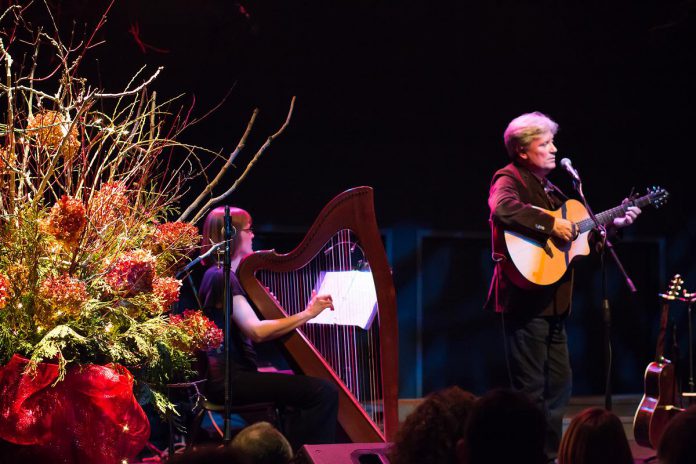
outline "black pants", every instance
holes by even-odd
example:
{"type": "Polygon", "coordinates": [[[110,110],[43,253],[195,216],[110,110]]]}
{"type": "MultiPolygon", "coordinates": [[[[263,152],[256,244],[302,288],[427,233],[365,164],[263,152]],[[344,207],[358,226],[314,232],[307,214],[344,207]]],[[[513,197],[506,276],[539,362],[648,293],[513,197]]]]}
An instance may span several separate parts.
{"type": "MultiPolygon", "coordinates": [[[[334,443],[337,423],[338,397],[337,387],[333,383],[317,378],[301,375],[293,375],[240,370],[233,370],[230,385],[231,389],[230,396],[232,404],[239,405],[263,402],[272,402],[282,408],[289,407],[293,409],[285,417],[284,432],[293,449],[298,450],[303,444],[317,444],[334,443]]],[[[224,375],[211,378],[210,371],[206,389],[207,396],[212,402],[224,403],[224,375]]]]}
{"type": "Polygon", "coordinates": [[[547,422],[546,450],[550,458],[556,456],[562,433],[563,416],[571,395],[572,385],[572,378],[564,320],[559,317],[538,317],[521,321],[513,319],[506,315],[504,320],[506,341],[509,352],[509,364],[512,387],[527,394],[546,414],[547,422]]]}

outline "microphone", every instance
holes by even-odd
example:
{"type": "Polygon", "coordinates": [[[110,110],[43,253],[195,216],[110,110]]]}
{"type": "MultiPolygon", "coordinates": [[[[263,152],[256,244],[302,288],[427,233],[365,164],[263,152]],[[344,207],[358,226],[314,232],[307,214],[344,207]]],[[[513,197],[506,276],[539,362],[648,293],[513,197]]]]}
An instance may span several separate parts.
{"type": "Polygon", "coordinates": [[[223,245],[227,242],[223,241],[211,245],[211,248],[206,252],[200,255],[195,259],[190,262],[182,269],[175,274],[177,278],[187,273],[191,269],[199,263],[207,258],[216,251],[223,245]]]}
{"type": "MultiPolygon", "coordinates": [[[[225,240],[230,240],[233,236],[232,228],[231,217],[229,213],[229,207],[226,206],[225,210],[224,223],[224,230],[225,240]]],[[[236,235],[236,231],[235,229],[235,233],[236,235]]]]}
{"type": "Polygon", "coordinates": [[[575,181],[580,182],[581,182],[578,172],[574,169],[569,158],[564,158],[560,160],[560,164],[571,176],[575,181]]]}

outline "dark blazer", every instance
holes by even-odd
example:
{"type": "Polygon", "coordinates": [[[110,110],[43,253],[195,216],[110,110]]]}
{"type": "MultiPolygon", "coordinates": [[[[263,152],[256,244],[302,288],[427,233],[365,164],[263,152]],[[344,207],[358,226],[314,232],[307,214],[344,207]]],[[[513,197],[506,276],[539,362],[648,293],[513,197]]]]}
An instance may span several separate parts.
{"type": "Polygon", "coordinates": [[[522,318],[541,316],[563,315],[567,313],[571,306],[573,272],[571,268],[557,283],[533,289],[524,289],[515,285],[502,270],[501,263],[509,258],[504,244],[503,230],[514,230],[539,241],[545,241],[550,237],[554,222],[554,217],[534,206],[551,210],[558,209],[567,198],[559,189],[549,183],[545,192],[543,181],[521,165],[511,163],[496,172],[492,178],[488,202],[491,214],[490,221],[492,236],[492,252],[496,265],[490,289],[486,307],[522,318]]]}

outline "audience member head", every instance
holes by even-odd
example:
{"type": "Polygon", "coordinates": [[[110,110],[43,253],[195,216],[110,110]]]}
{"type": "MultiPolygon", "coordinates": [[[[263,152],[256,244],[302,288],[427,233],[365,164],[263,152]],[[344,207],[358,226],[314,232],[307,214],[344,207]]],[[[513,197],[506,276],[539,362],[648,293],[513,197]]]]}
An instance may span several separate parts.
{"type": "Polygon", "coordinates": [[[686,411],[678,413],[675,417],[671,419],[665,429],[658,445],[657,454],[660,464],[691,464],[696,463],[696,404],[689,407],[686,411]]]}
{"type": "Polygon", "coordinates": [[[287,440],[274,426],[267,422],[259,422],[246,427],[239,432],[232,441],[231,446],[239,463],[242,464],[284,464],[289,462],[292,458],[293,454],[291,446],[287,440]]]}
{"type": "Polygon", "coordinates": [[[539,464],[545,462],[544,446],[546,429],[546,421],[542,412],[524,394],[508,390],[493,390],[477,400],[470,413],[459,461],[469,464],[539,464]]]}
{"type": "Polygon", "coordinates": [[[462,438],[468,414],[475,400],[474,395],[454,386],[430,394],[424,400],[405,420],[398,431],[394,444],[389,453],[390,464],[399,464],[416,463],[420,464],[437,463],[456,463],[456,448],[458,441],[462,438]]]}
{"type": "Polygon", "coordinates": [[[169,464],[238,464],[239,462],[234,456],[230,447],[225,447],[219,444],[214,445],[208,445],[198,446],[192,449],[187,449],[183,454],[176,454],[166,461],[169,464]]]}
{"type": "Polygon", "coordinates": [[[595,407],[586,409],[573,418],[561,441],[558,457],[558,464],[632,464],[633,460],[629,445],[621,421],[615,414],[602,408],[595,407]]]}

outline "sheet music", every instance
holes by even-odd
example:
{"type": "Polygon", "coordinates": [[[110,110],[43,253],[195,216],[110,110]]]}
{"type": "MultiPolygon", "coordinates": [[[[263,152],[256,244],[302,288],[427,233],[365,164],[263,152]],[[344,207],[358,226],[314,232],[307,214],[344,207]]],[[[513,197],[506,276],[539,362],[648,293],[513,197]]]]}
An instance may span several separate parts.
{"type": "Polygon", "coordinates": [[[371,325],[377,311],[377,298],[372,273],[368,271],[342,271],[338,272],[321,272],[316,288],[318,294],[331,294],[334,305],[334,310],[325,310],[319,316],[307,322],[311,324],[352,325],[367,330],[371,325]]]}

